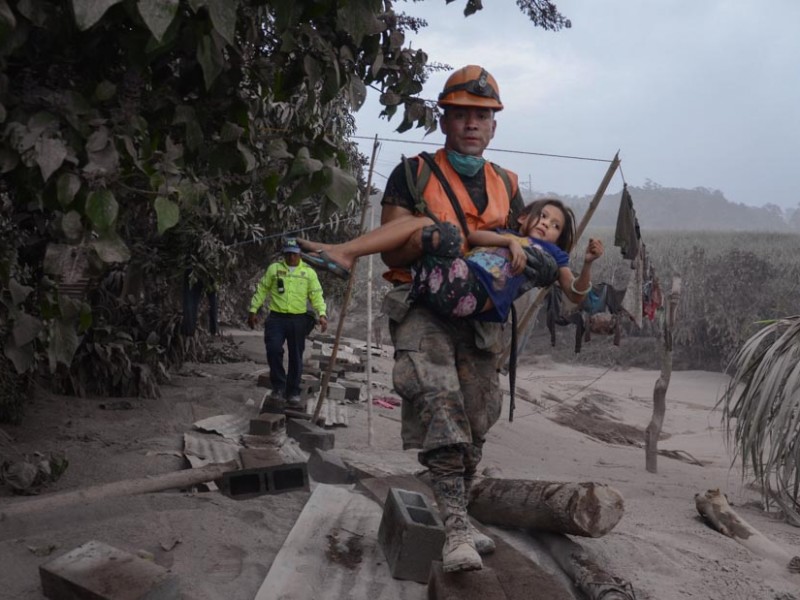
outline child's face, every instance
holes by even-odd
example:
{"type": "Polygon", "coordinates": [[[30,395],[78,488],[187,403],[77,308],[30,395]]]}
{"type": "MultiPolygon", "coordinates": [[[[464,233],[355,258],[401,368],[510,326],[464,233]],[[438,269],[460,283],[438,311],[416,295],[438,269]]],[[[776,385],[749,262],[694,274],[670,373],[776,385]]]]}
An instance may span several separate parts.
{"type": "Polygon", "coordinates": [[[558,240],[565,226],[565,216],[562,210],[556,206],[548,204],[544,206],[539,216],[531,215],[526,220],[521,218],[520,223],[524,234],[530,237],[550,242],[555,244],[558,240]]]}

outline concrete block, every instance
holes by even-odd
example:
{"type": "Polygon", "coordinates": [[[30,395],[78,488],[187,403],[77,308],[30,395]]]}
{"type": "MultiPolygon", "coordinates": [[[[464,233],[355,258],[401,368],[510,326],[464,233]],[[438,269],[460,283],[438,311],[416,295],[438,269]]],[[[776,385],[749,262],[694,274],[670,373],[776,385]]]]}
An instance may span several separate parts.
{"type": "Polygon", "coordinates": [[[269,494],[276,494],[299,490],[309,490],[309,483],[306,463],[301,462],[267,467],[260,467],[227,472],[216,482],[220,489],[225,495],[238,500],[251,498],[269,494]]]}
{"type": "Polygon", "coordinates": [[[273,398],[271,392],[267,392],[262,400],[259,412],[261,414],[269,413],[274,414],[283,414],[286,407],[285,400],[273,398]]]}
{"type": "Polygon", "coordinates": [[[320,483],[333,484],[349,484],[355,482],[355,478],[353,474],[341,458],[335,452],[322,450],[315,448],[311,453],[307,464],[309,475],[313,480],[320,483]]]}
{"type": "Polygon", "coordinates": [[[358,401],[360,397],[361,389],[362,385],[360,383],[356,383],[347,381],[342,381],[338,382],[345,388],[345,400],[352,401],[358,401]]]}
{"type": "Polygon", "coordinates": [[[335,442],[335,436],[333,432],[327,431],[305,420],[297,419],[290,419],[287,423],[287,435],[297,440],[301,448],[309,453],[315,448],[323,450],[330,450],[334,448],[335,442]]]}
{"type": "Polygon", "coordinates": [[[319,429],[319,431],[305,433],[301,434],[298,440],[300,448],[309,453],[315,449],[328,450],[332,450],[335,446],[335,433],[319,429]]]}
{"type": "Polygon", "coordinates": [[[345,387],[341,383],[337,382],[331,382],[328,387],[327,393],[327,397],[332,400],[345,400],[345,387]]]}
{"type": "Polygon", "coordinates": [[[274,466],[284,464],[285,460],[278,450],[274,448],[263,447],[265,448],[244,448],[239,451],[240,461],[244,469],[253,469],[274,466]]]}
{"type": "Polygon", "coordinates": [[[282,430],[285,426],[285,417],[283,414],[271,413],[261,413],[255,418],[250,420],[249,427],[249,434],[254,435],[268,435],[276,433],[282,430]]]}
{"type": "Polygon", "coordinates": [[[180,594],[177,577],[159,565],[101,542],[92,540],[40,566],[39,570],[43,595],[52,600],[179,600],[180,594]]]}
{"type": "Polygon", "coordinates": [[[441,553],[445,538],[443,524],[437,511],[433,509],[427,498],[418,492],[396,488],[390,488],[384,505],[384,509],[378,533],[378,539],[388,563],[391,575],[396,579],[411,580],[423,583],[428,582],[432,560],[441,560],[441,553]]]}
{"type": "Polygon", "coordinates": [[[271,388],[270,376],[269,373],[263,374],[263,373],[258,376],[257,383],[257,387],[271,388]]]}
{"type": "MultiPolygon", "coordinates": [[[[485,566],[482,570],[464,572],[450,573],[443,572],[441,560],[432,562],[428,587],[428,600],[509,600],[495,571],[485,566]]],[[[538,596],[536,590],[530,589],[524,598],[543,598],[546,596],[538,596]]]]}

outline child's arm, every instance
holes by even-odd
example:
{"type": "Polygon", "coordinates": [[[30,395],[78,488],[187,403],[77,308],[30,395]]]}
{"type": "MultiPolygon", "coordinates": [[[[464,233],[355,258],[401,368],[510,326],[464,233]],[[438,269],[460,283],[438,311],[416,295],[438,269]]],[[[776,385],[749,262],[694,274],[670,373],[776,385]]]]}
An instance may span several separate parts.
{"type": "Polygon", "coordinates": [[[592,285],[591,278],[591,271],[592,263],[603,255],[604,248],[601,240],[594,239],[590,239],[587,247],[582,270],[576,279],[568,267],[561,267],[559,270],[559,283],[566,296],[575,304],[579,304],[585,297],[591,289],[592,285]]]}
{"type": "Polygon", "coordinates": [[[520,274],[523,270],[526,264],[526,257],[521,245],[517,241],[511,237],[502,235],[493,231],[485,230],[478,230],[470,233],[467,239],[470,246],[484,246],[507,247],[511,255],[511,261],[512,273],[516,275],[520,274]]]}

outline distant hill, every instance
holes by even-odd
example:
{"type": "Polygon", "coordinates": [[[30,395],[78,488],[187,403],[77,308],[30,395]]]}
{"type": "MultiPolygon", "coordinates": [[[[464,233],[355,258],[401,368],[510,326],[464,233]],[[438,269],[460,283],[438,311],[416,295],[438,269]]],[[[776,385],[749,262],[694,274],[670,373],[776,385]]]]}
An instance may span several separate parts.
{"type": "MultiPolygon", "coordinates": [[[[692,231],[742,231],[800,233],[800,209],[792,209],[785,211],[773,204],[756,207],[727,201],[722,192],[701,187],[692,189],[662,187],[652,182],[642,187],[628,187],[641,228],[649,230],[692,231]]],[[[622,189],[605,195],[592,219],[592,227],[615,228],[622,189]]],[[[556,192],[528,194],[523,191],[527,201],[544,196],[554,196],[560,198],[572,208],[579,220],[590,204],[592,196],[577,196],[561,195],[556,192]]],[[[376,211],[375,226],[379,223],[381,192],[371,195],[371,202],[376,211]]]]}
{"type": "MultiPolygon", "coordinates": [[[[785,212],[779,207],[773,204],[757,207],[729,202],[720,191],[703,188],[687,189],[663,187],[650,183],[643,187],[628,187],[640,226],[645,230],[723,231],[800,232],[800,210],[795,209],[785,212]]],[[[592,227],[615,227],[621,194],[620,190],[605,195],[592,219],[592,227]]],[[[574,209],[579,220],[593,197],[558,196],[574,209]]],[[[549,194],[536,193],[535,198],[549,194]]]]}

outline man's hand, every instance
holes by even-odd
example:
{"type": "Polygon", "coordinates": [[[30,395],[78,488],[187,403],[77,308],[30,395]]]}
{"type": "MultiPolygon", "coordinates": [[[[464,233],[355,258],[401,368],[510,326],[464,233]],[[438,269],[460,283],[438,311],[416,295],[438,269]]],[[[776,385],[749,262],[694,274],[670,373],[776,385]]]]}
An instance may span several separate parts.
{"type": "Polygon", "coordinates": [[[328,324],[328,321],[326,316],[321,316],[319,317],[320,329],[322,333],[326,332],[328,324]]]}
{"type": "Polygon", "coordinates": [[[254,329],[256,325],[257,321],[256,313],[249,313],[247,322],[250,329],[254,329]]]}

